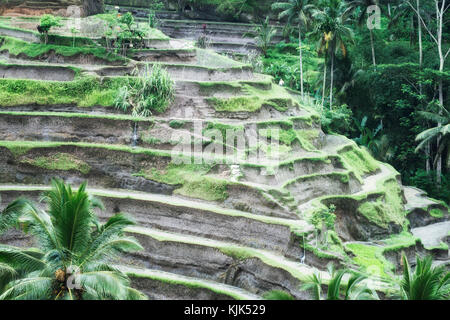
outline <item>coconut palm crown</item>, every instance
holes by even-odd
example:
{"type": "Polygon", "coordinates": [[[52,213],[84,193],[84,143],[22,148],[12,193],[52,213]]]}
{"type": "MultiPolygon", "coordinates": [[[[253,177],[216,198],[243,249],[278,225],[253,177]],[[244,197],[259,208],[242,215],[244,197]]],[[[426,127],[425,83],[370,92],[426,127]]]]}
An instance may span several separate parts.
{"type": "Polygon", "coordinates": [[[405,255],[402,255],[403,269],[403,276],[400,285],[400,296],[402,300],[446,300],[450,299],[450,272],[446,271],[444,266],[436,267],[432,267],[432,257],[427,257],[422,259],[418,257],[416,259],[416,267],[414,272],[412,272],[410,265],[405,255]]]}
{"type": "Polygon", "coordinates": [[[0,300],[21,299],[26,300],[49,299],[65,299],[69,300],[94,299],[146,299],[145,295],[129,286],[130,282],[127,276],[111,264],[112,259],[116,258],[123,252],[141,250],[141,246],[135,239],[124,235],[124,228],[135,223],[124,214],[116,214],[103,224],[98,221],[93,208],[103,209],[102,203],[97,199],[88,195],[85,183],[75,192],[60,180],[53,180],[51,189],[43,194],[42,199],[47,205],[48,211],[42,210],[25,198],[18,199],[5,208],[0,216],[0,233],[15,228],[31,235],[39,248],[22,248],[6,245],[0,245],[0,300]]]}

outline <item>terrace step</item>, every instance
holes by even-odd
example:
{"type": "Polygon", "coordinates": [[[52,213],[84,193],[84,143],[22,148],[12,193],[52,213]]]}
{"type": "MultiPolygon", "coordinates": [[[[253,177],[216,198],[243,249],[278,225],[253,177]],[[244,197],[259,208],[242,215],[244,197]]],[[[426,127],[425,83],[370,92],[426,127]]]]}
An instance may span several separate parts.
{"type": "Polygon", "coordinates": [[[166,272],[160,270],[144,269],[121,265],[116,267],[131,278],[133,287],[146,294],[150,299],[161,300],[217,300],[229,299],[242,300],[260,300],[261,297],[240,288],[213,281],[166,272]]]}
{"type": "Polygon", "coordinates": [[[403,188],[406,201],[405,208],[407,212],[407,217],[410,222],[412,228],[424,227],[428,225],[445,221],[450,219],[449,210],[447,206],[442,203],[427,197],[426,193],[422,190],[412,187],[405,187],[403,188]],[[432,213],[438,213],[437,215],[432,213]]]}
{"type": "MultiPolygon", "coordinates": [[[[300,292],[300,283],[313,273],[315,269],[288,259],[274,252],[236,245],[232,243],[165,232],[156,229],[137,227],[129,227],[126,232],[137,239],[145,249],[126,257],[121,263],[129,265],[135,265],[141,268],[150,268],[183,275],[220,282],[241,288],[255,294],[261,295],[271,287],[289,292],[299,298],[303,298],[309,294],[300,292]]],[[[321,272],[326,280],[327,278],[326,272],[321,272]]]]}
{"type": "MultiPolygon", "coordinates": [[[[103,200],[106,210],[99,213],[99,217],[107,219],[112,212],[131,212],[139,225],[146,228],[153,228],[183,234],[187,237],[202,237],[219,241],[224,241],[235,244],[279,252],[287,256],[297,257],[301,254],[299,244],[301,240],[298,234],[311,232],[312,228],[306,221],[264,216],[232,209],[226,209],[214,204],[184,199],[180,197],[146,193],[128,190],[88,188],[89,193],[103,200]]],[[[49,187],[38,185],[10,185],[2,184],[0,188],[0,193],[5,204],[11,202],[20,195],[25,195],[31,199],[38,199],[39,193],[49,189],[49,187]]]]}
{"type": "MultiPolygon", "coordinates": [[[[450,237],[450,221],[441,222],[432,224],[422,227],[415,228],[411,229],[411,232],[414,236],[419,238],[426,249],[439,247],[441,244],[447,242],[448,237],[450,237]]],[[[446,257],[448,259],[448,252],[446,257]]]]}
{"type": "MultiPolygon", "coordinates": [[[[234,133],[238,134],[248,141],[253,137],[264,139],[258,130],[258,122],[241,122],[239,126],[234,126],[237,122],[226,119],[222,122],[218,119],[204,120],[175,120],[172,116],[169,120],[158,118],[140,118],[122,114],[99,114],[95,107],[93,113],[88,113],[89,108],[80,108],[76,110],[72,107],[68,107],[68,111],[84,111],[84,113],[44,111],[15,111],[19,109],[32,109],[31,105],[26,107],[4,108],[12,111],[0,111],[0,140],[15,141],[43,141],[80,142],[129,145],[158,149],[171,150],[180,145],[172,143],[183,135],[191,136],[195,139],[204,139],[203,148],[207,147],[206,142],[213,142],[204,130],[211,130],[219,125],[228,126],[234,133]],[[102,121],[100,125],[98,121],[102,121]]],[[[317,161],[317,165],[311,164],[312,168],[331,167],[317,161]]],[[[269,183],[276,178],[272,175],[263,180],[269,183]]],[[[304,152],[292,149],[291,155],[296,155],[304,152]]],[[[254,168],[252,176],[256,177],[258,169],[254,168]]],[[[226,140],[217,142],[221,144],[227,144],[226,140]]],[[[292,167],[299,167],[301,164],[295,163],[292,167]]],[[[103,110],[110,110],[110,107],[103,110]]],[[[291,172],[289,176],[293,177],[291,172]]]]}
{"type": "MultiPolygon", "coordinates": [[[[268,250],[236,245],[232,243],[188,235],[166,232],[151,228],[135,227],[128,227],[127,232],[136,237],[147,251],[134,254],[131,262],[138,264],[142,263],[147,267],[160,269],[171,272],[184,274],[218,281],[222,279],[225,283],[240,287],[260,295],[265,283],[271,283],[276,285],[296,296],[302,296],[306,294],[300,292],[300,283],[309,279],[310,276],[316,272],[320,274],[326,285],[331,278],[327,271],[321,271],[307,264],[311,263],[325,270],[326,259],[320,259],[311,254],[307,253],[306,264],[298,262],[300,255],[287,258],[279,253],[268,250]],[[233,269],[241,270],[241,273],[251,273],[254,278],[251,285],[232,275],[233,269]]],[[[377,288],[386,288],[387,284],[381,280],[376,283],[377,288]]],[[[339,261],[336,256],[334,262],[339,261]]]]}

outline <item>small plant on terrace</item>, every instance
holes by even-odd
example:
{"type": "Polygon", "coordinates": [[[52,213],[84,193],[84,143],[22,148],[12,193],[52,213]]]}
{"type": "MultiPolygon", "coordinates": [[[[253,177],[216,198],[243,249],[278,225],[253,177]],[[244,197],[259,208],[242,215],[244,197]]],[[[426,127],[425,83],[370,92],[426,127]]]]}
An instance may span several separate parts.
{"type": "Polygon", "coordinates": [[[128,77],[128,83],[120,89],[115,99],[115,107],[125,112],[127,112],[131,108],[133,116],[139,116],[146,117],[150,116],[154,113],[163,113],[173,100],[175,92],[174,89],[174,83],[167,71],[158,64],[156,64],[150,69],[148,63],[140,76],[139,75],[137,69],[134,75],[138,77],[128,77]]]}
{"type": "Polygon", "coordinates": [[[148,19],[149,27],[152,28],[157,28],[159,25],[160,24],[158,18],[156,16],[155,12],[153,10],[149,10],[148,19]]]}
{"type": "Polygon", "coordinates": [[[45,44],[49,43],[48,42],[48,34],[51,28],[54,27],[58,27],[62,26],[60,22],[61,18],[48,14],[46,14],[41,17],[40,24],[37,28],[40,33],[44,34],[45,40],[45,44]]]}
{"type": "Polygon", "coordinates": [[[80,33],[79,32],[76,28],[71,28],[72,40],[73,40],[72,45],[74,48],[75,46],[75,40],[76,34],[80,33]]]}
{"type": "Polygon", "coordinates": [[[205,49],[209,47],[211,42],[209,38],[204,34],[200,35],[197,40],[195,45],[199,48],[205,49]]]}
{"type": "Polygon", "coordinates": [[[336,207],[334,205],[330,205],[330,206],[326,208],[322,208],[318,210],[313,213],[311,219],[311,223],[315,226],[316,230],[316,239],[319,233],[322,239],[316,241],[316,245],[320,243],[325,246],[328,236],[328,230],[334,230],[334,223],[336,218],[335,211],[336,207]]]}

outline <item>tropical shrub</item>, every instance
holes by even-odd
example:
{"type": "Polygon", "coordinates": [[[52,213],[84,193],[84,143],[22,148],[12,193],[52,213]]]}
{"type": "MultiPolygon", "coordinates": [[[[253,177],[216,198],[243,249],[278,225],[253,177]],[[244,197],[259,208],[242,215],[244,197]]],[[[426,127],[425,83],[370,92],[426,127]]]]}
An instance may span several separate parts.
{"type": "Polygon", "coordinates": [[[400,295],[402,300],[446,300],[450,299],[450,272],[446,271],[444,266],[436,267],[432,267],[432,257],[427,257],[422,259],[417,256],[416,263],[416,268],[413,274],[409,263],[405,255],[402,256],[403,268],[403,277],[400,284],[400,295]]]}
{"type": "Polygon", "coordinates": [[[171,102],[173,101],[175,93],[174,83],[167,71],[162,68],[160,64],[154,64],[152,68],[147,64],[142,75],[139,75],[137,70],[135,73],[138,77],[127,77],[127,84],[120,88],[114,103],[117,108],[125,112],[131,111],[134,116],[139,116],[146,117],[150,116],[154,113],[163,113],[171,102]]]}
{"type": "MultiPolygon", "coordinates": [[[[344,276],[350,272],[346,269],[336,270],[331,263],[327,267],[331,278],[329,282],[325,300],[373,300],[378,299],[378,295],[365,284],[362,282],[368,278],[364,275],[352,273],[346,283],[343,283],[344,276]]],[[[300,288],[303,290],[310,290],[315,300],[321,300],[323,295],[322,290],[322,280],[319,272],[316,270],[314,274],[310,276],[306,283],[300,288]]]]}
{"type": "Polygon", "coordinates": [[[45,44],[49,43],[48,42],[48,34],[51,28],[53,27],[57,27],[62,26],[60,22],[61,18],[48,14],[46,14],[41,17],[40,21],[40,25],[38,26],[38,30],[39,32],[44,34],[45,38],[45,44]]]}
{"type": "Polygon", "coordinates": [[[103,224],[99,222],[94,212],[95,208],[103,209],[101,202],[88,194],[84,182],[75,193],[70,186],[59,180],[52,180],[52,189],[43,195],[43,199],[47,205],[46,211],[40,209],[27,199],[21,198],[11,203],[0,215],[0,234],[13,227],[31,235],[37,240],[39,248],[22,248],[6,245],[0,245],[0,300],[40,300],[44,299],[61,300],[122,299],[146,299],[145,295],[129,286],[130,282],[127,276],[113,265],[122,252],[141,250],[141,246],[134,238],[124,235],[124,228],[133,224],[131,219],[122,214],[116,214],[103,224]]]}
{"type": "Polygon", "coordinates": [[[255,38],[257,47],[259,48],[264,56],[266,56],[270,45],[271,45],[272,39],[276,34],[276,29],[272,26],[270,25],[269,21],[269,17],[266,17],[266,18],[263,23],[254,29],[255,34],[256,32],[256,36],[255,38]]]}

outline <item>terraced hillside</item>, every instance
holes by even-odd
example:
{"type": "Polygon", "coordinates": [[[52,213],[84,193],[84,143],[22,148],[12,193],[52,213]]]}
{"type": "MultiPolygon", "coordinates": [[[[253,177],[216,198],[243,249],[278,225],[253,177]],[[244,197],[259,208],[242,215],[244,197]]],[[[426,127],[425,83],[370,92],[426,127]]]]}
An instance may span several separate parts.
{"type": "MultiPolygon", "coordinates": [[[[134,286],[156,299],[257,299],[270,290],[284,290],[298,299],[310,299],[310,292],[300,290],[300,285],[318,268],[326,284],[329,277],[325,267],[330,261],[371,275],[371,284],[383,297],[393,289],[387,280],[399,270],[402,250],[411,257],[416,253],[432,253],[438,263],[448,263],[448,211],[445,205],[428,198],[418,190],[402,187],[398,173],[389,165],[378,162],[352,141],[342,136],[326,135],[321,131],[319,114],[311,103],[301,102],[296,94],[274,84],[269,76],[254,73],[250,67],[210,51],[193,47],[192,41],[171,39],[164,36],[146,39],[146,48],[129,50],[126,58],[106,52],[98,38],[76,37],[78,47],[39,44],[32,25],[13,26],[4,20],[0,29],[0,130],[0,180],[1,208],[21,195],[36,201],[54,176],[76,185],[88,180],[90,192],[104,202],[106,210],[99,212],[101,219],[118,212],[132,214],[139,225],[128,230],[146,249],[117,262],[133,279],[134,286]],[[114,97],[126,77],[153,67],[155,63],[161,64],[176,82],[176,97],[167,110],[148,118],[136,117],[119,112],[114,106],[114,97]],[[323,213],[336,218],[332,226],[324,227],[323,213]]],[[[31,245],[34,240],[23,234],[9,233],[1,236],[1,242],[20,246],[31,245]]],[[[73,38],[62,31],[54,40],[71,42],[73,38]]]]}
{"type": "MultiPolygon", "coordinates": [[[[253,51],[258,51],[254,37],[256,24],[246,23],[234,23],[210,20],[205,20],[205,15],[196,16],[195,19],[189,19],[185,16],[175,11],[156,11],[155,14],[160,28],[164,33],[172,38],[181,39],[187,39],[195,41],[201,36],[206,36],[208,40],[208,47],[219,53],[241,56],[248,54],[253,51]],[[206,26],[205,31],[202,26],[206,26]]],[[[120,6],[119,11],[123,13],[128,12],[132,12],[140,21],[148,21],[148,16],[150,11],[146,8],[120,6]]],[[[274,26],[277,30],[277,34],[273,36],[271,42],[275,44],[283,39],[281,26],[274,26]]],[[[113,9],[113,5],[107,5],[107,9],[113,9]]]]}

